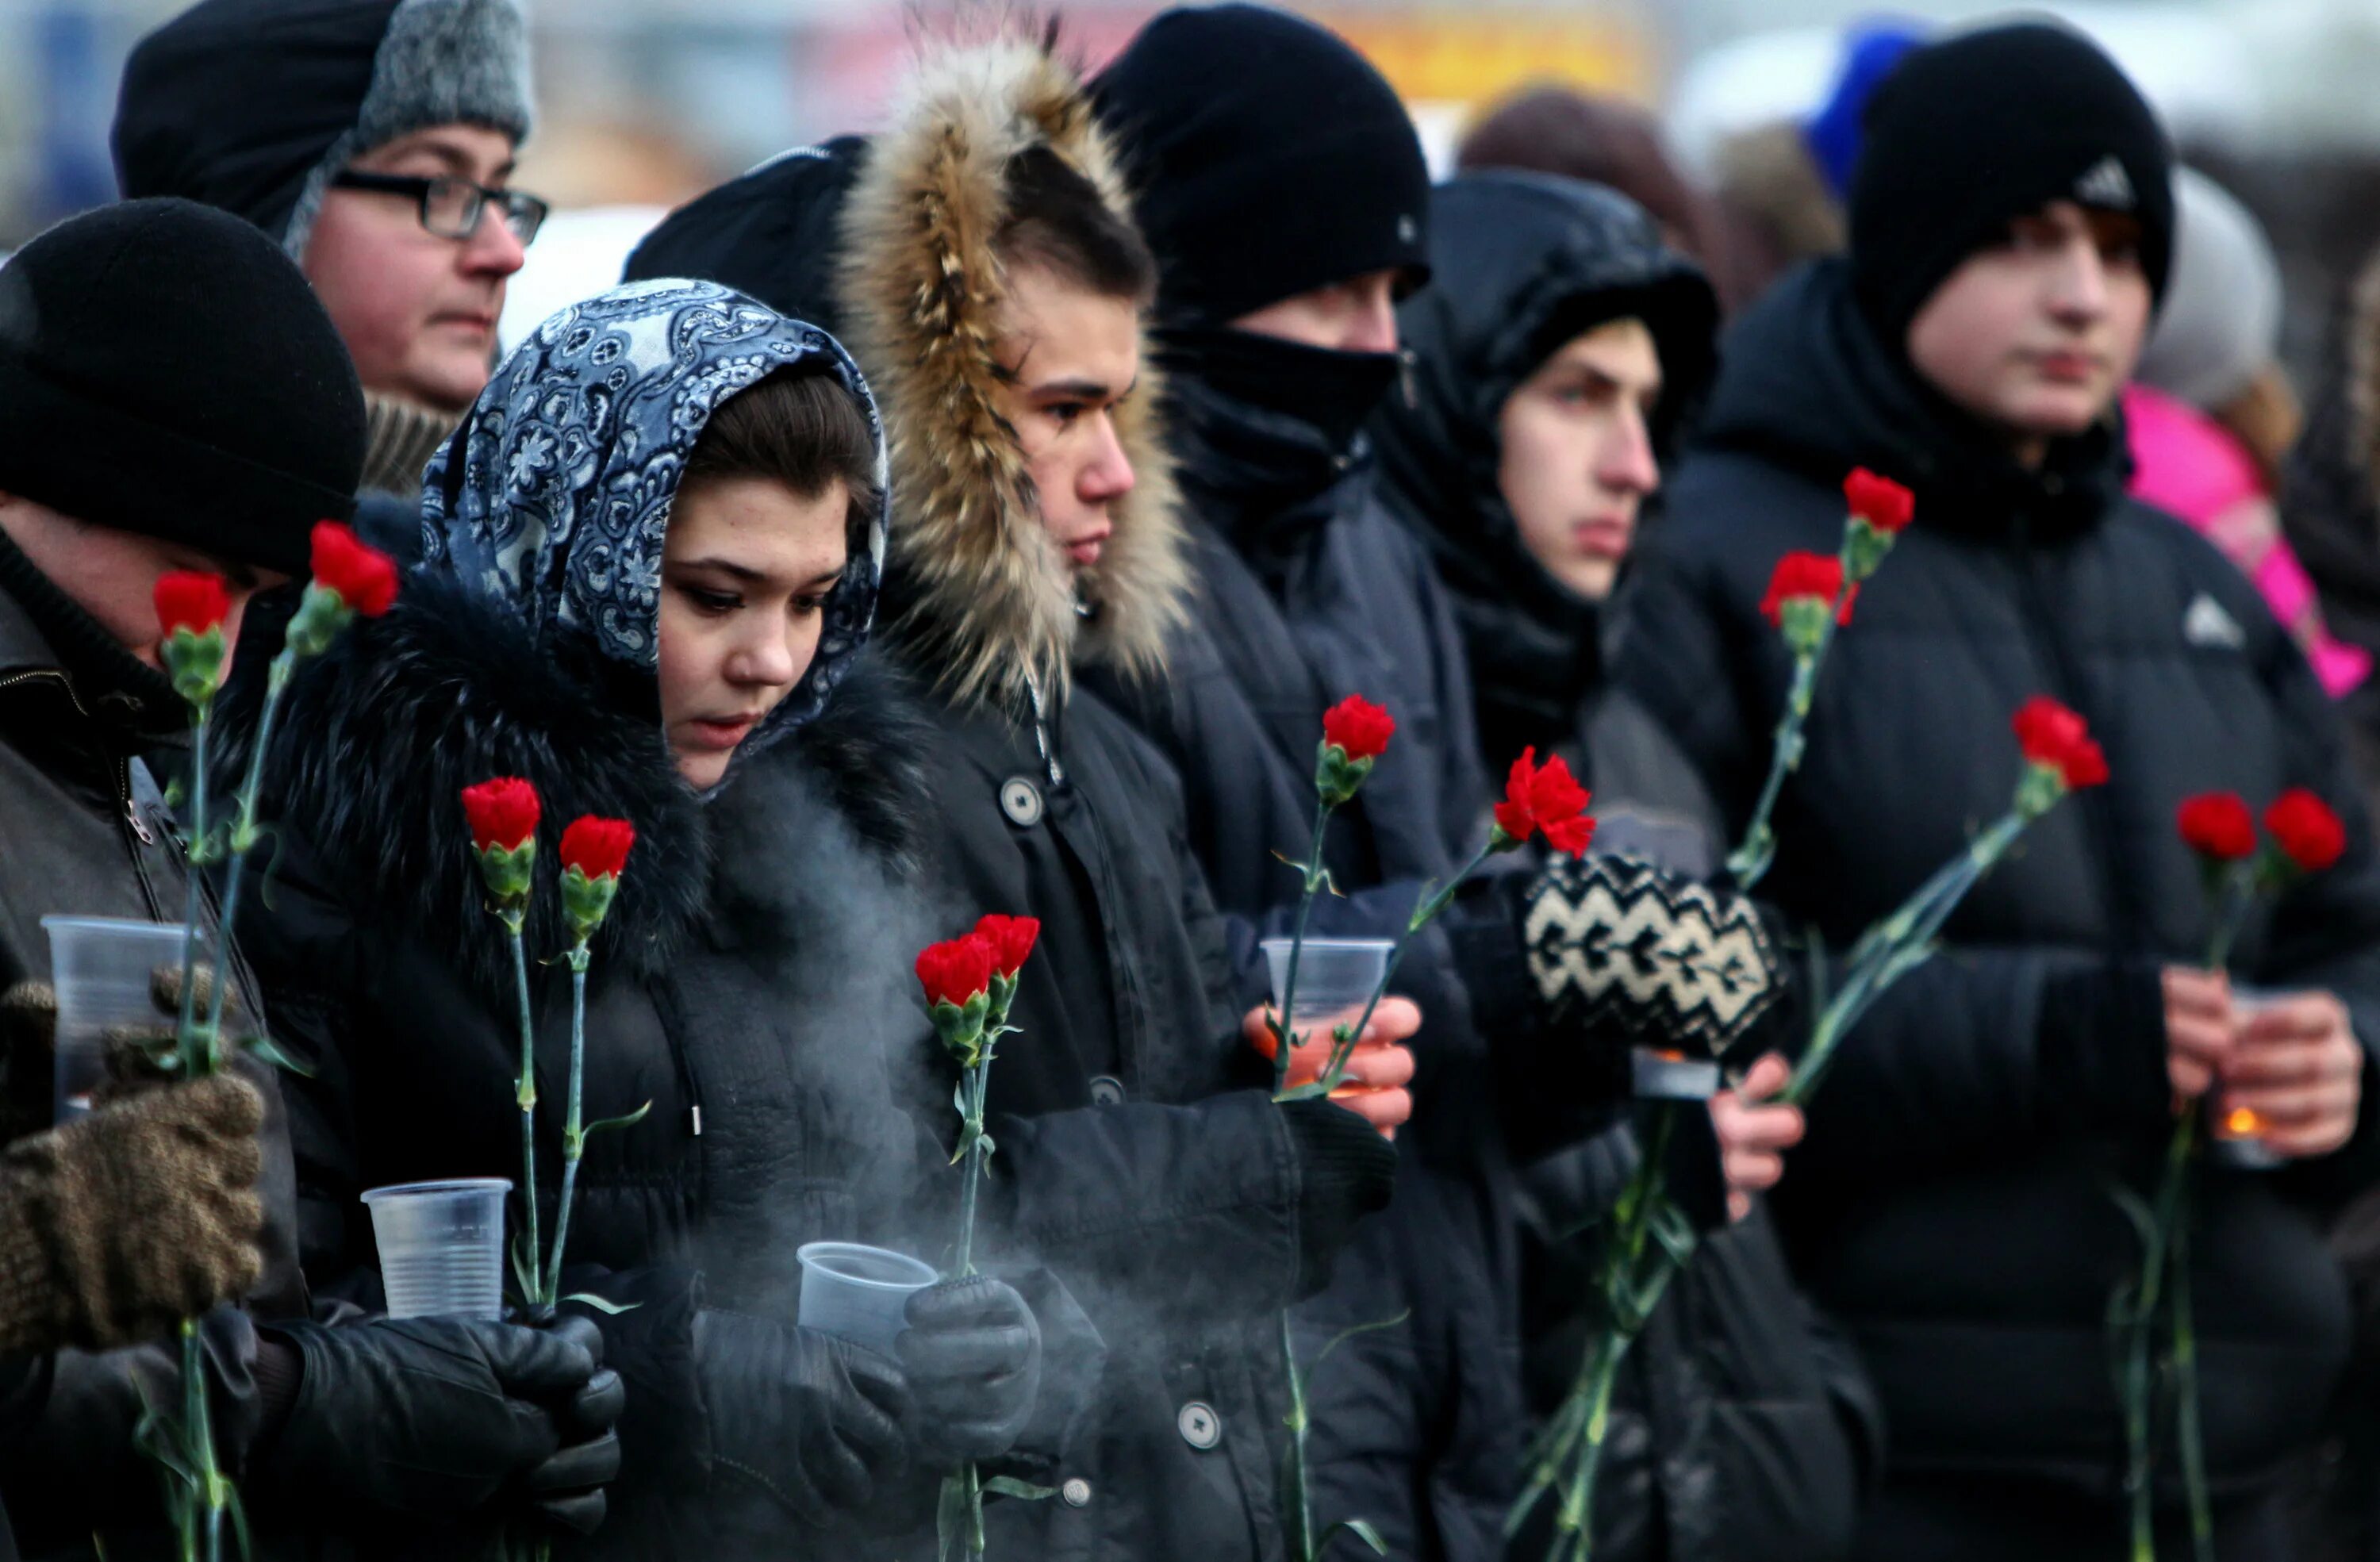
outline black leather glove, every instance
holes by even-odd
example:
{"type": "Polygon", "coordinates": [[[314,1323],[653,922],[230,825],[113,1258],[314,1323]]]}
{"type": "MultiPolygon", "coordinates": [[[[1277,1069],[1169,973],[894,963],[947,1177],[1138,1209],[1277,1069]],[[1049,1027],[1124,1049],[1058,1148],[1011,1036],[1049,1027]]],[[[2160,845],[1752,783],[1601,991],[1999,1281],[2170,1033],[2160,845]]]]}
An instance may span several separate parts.
{"type": "Polygon", "coordinates": [[[908,1470],[908,1440],[903,1429],[912,1414],[910,1388],[899,1366],[882,1356],[814,1330],[731,1312],[705,1309],[696,1314],[693,1338],[696,1370],[709,1414],[713,1468],[768,1495],[805,1524],[820,1528],[865,1509],[908,1470]]]}
{"type": "Polygon", "coordinates": [[[623,1459],[616,1427],[626,1405],[626,1390],[617,1371],[602,1366],[603,1337],[597,1324],[583,1315],[568,1315],[540,1326],[552,1337],[581,1346],[598,1364],[598,1369],[563,1408],[557,1421],[564,1443],[553,1456],[532,1470],[522,1483],[531,1507],[545,1519],[581,1536],[594,1534],[608,1511],[605,1487],[618,1476],[623,1459]]]}
{"type": "Polygon", "coordinates": [[[1297,1154],[1300,1180],[1297,1217],[1299,1253],[1298,1296],[1302,1299],[1318,1293],[1329,1284],[1332,1261],[1352,1236],[1360,1218],[1389,1205],[1398,1160],[1396,1148],[1362,1118],[1323,1098],[1285,1102],[1278,1106],[1297,1154]]]}
{"type": "Polygon", "coordinates": [[[925,1462],[937,1466],[995,1459],[1011,1451],[1032,1419],[1039,1388],[1041,1340],[1038,1319],[1017,1290],[990,1276],[978,1275],[941,1282],[910,1296],[905,1308],[906,1326],[895,1345],[914,1399],[917,1447],[925,1462]]]}
{"type": "Polygon", "coordinates": [[[625,1400],[615,1375],[599,1371],[594,1332],[578,1320],[549,1330],[466,1318],[380,1318],[337,1327],[310,1323],[276,1323],[263,1332],[298,1350],[303,1374],[287,1418],[260,1460],[259,1476],[295,1505],[339,1511],[353,1524],[357,1508],[429,1524],[460,1519],[508,1498],[577,1530],[601,1519],[601,1486],[618,1472],[618,1447],[611,1430],[625,1400]]]}

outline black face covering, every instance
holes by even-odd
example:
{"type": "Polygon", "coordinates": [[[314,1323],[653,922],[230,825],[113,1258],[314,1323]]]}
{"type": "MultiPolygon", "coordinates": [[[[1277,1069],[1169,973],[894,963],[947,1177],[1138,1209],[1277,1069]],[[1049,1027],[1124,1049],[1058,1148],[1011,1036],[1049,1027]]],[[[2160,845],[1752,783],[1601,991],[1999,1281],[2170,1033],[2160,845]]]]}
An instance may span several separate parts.
{"type": "Polygon", "coordinates": [[[1193,325],[1164,331],[1161,340],[1179,373],[1196,379],[1219,395],[1306,424],[1334,454],[1346,452],[1396,380],[1401,363],[1398,354],[1348,352],[1314,347],[1226,326],[1193,325]]]}

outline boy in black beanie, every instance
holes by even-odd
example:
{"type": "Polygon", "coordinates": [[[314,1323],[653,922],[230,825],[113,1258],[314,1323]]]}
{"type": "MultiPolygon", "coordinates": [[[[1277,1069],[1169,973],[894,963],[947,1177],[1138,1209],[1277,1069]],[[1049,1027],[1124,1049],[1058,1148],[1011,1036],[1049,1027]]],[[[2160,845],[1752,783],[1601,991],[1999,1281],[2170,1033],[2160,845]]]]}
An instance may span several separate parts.
{"type": "MultiPolygon", "coordinates": [[[[2130,499],[2118,402],[2165,282],[2173,223],[2168,145],[2152,111],[2113,62],[2077,32],[2033,22],[1962,33],[1912,53],[1877,91],[1852,193],[1850,255],[1795,272],[1736,323],[1702,427],[1627,584],[1615,676],[1679,736],[1739,834],[1770,762],[1768,735],[1793,673],[1761,605],[1773,565],[1788,551],[1837,551],[1846,473],[1864,466],[1913,489],[1916,515],[1824,664],[1802,765],[1778,803],[1779,852],[1761,892],[1840,951],[2003,808],[2022,764],[2009,720],[2036,692],[2074,708],[2104,747],[2112,780],[2049,815],[1957,911],[1937,956],[1888,995],[1840,1053],[1775,1207],[1802,1281],[1852,1333],[1887,1411],[1889,1460],[1854,1556],[1949,1562],[2104,1558],[2128,1542],[2126,1407],[2110,1373],[2110,1303],[2140,1273],[2143,1244],[2120,1201],[2153,1195],[2178,1111],[2249,1112],[2279,1172],[2201,1168],[2191,1192],[2199,1416],[2219,1558],[2287,1557],[2277,1471],[2311,1445],[2340,1375],[2350,1327],[2344,1279],[2321,1234],[2326,1211],[2380,1173],[2380,1144],[2360,1110],[2369,1040],[2380,1037],[2380,870],[2331,706],[2292,642],[2237,571],[2191,530],[2130,499]],[[2202,962],[2211,929],[2197,864],[2171,823],[2184,796],[2228,790],[2261,806],[2293,786],[2317,792],[2348,819],[2345,854],[2247,920],[2231,955],[2239,982],[2288,995],[2251,1011],[2202,962]]],[[[2148,1411],[2154,1547],[2176,1556],[2191,1549],[2174,1396],[2158,1390],[2148,1411]]]]}
{"type": "Polygon", "coordinates": [[[518,0],[203,0],[143,37],[126,66],[112,138],[119,182],[126,197],[181,196],[245,216],[301,263],[346,344],[370,400],[371,426],[363,485],[410,499],[428,458],[488,379],[507,278],[518,269],[546,212],[542,200],[505,187],[530,124],[527,39],[518,0]]]}
{"type": "MultiPolygon", "coordinates": [[[[1230,4],[1163,11],[1093,83],[1100,114],[1121,141],[1160,272],[1157,333],[1183,434],[1178,470],[1199,589],[1166,681],[1096,681],[1180,770],[1204,874],[1225,909],[1273,928],[1288,921],[1311,828],[1313,752],[1327,705],[1357,692],[1386,706],[1398,722],[1394,749],[1330,827],[1325,854],[1345,900],[1322,912],[1341,935],[1392,937],[1426,885],[1451,879],[1486,833],[1491,786],[1475,740],[1471,672],[1451,600],[1421,543],[1381,505],[1366,425],[1397,384],[1401,364],[1395,301],[1428,281],[1428,177],[1418,138],[1391,84],[1350,44],[1316,24],[1271,7],[1230,4]]],[[[1558,959],[1533,971],[1524,928],[1529,872],[1478,875],[1397,970],[1423,1012],[1421,1078],[1392,1208],[1361,1232],[1332,1288],[1298,1314],[1308,1346],[1408,1310],[1397,1326],[1357,1335],[1336,1351],[1315,1379],[1313,1449],[1317,1512],[1370,1520],[1395,1556],[1500,1556],[1505,1513],[1521,1486],[1524,1435],[1512,1167],[1586,1139],[1617,1111],[1625,1029],[1667,1033],[1660,1002],[1622,1001],[1617,1021],[1589,1025],[1561,1002],[1558,959]]],[[[1705,1131],[1678,1157],[1712,1221],[1724,1219],[1718,1159],[1705,1131]]],[[[1765,972],[1746,975],[1746,1029],[1774,996],[1765,972]]]]}
{"type": "MultiPolygon", "coordinates": [[[[258,588],[306,571],[312,523],[349,514],[364,443],[364,400],[338,336],[293,261],[247,222],[185,200],[149,200],[106,207],[49,229],[0,268],[0,1081],[49,1110],[50,913],[164,921],[191,903],[178,828],[143,757],[176,748],[188,733],[188,708],[159,667],[158,578],[175,569],[225,576],[228,638],[258,588]]],[[[199,1310],[212,1423],[266,1546],[303,1534],[457,1522],[545,1475],[570,1494],[538,1499],[583,1529],[601,1517],[620,1394],[582,1339],[504,1324],[450,1319],[313,1321],[297,1260],[289,1128],[272,1078],[246,1062],[240,1074],[143,1101],[113,1140],[26,1138],[6,1156],[7,1302],[75,1346],[0,1364],[0,1495],[27,1557],[168,1555],[158,1470],[140,1450],[146,1404],[180,1404],[180,1350],[126,1320],[199,1310]],[[159,1149],[172,1149],[173,1180],[159,1186],[159,1149]]]]}

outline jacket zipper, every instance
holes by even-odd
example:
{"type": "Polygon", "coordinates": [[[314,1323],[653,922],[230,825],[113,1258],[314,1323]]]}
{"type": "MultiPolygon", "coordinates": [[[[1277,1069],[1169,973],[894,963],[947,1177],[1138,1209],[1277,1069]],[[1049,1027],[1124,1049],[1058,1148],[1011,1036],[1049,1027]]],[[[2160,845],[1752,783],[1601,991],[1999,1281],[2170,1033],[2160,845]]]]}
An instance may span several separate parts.
{"type": "MultiPolygon", "coordinates": [[[[2120,868],[2114,843],[2110,805],[2103,788],[2089,791],[2072,799],[2082,812],[2084,826],[2116,926],[2120,950],[2129,953],[2138,950],[2142,922],[2132,889],[2120,868]]],[[[2027,517],[2021,512],[2015,521],[2016,563],[2024,609],[2046,652],[2057,697],[2088,717],[2077,696],[2079,679],[2069,649],[2039,582],[2027,517]]]]}
{"type": "MultiPolygon", "coordinates": [[[[129,781],[129,759],[116,759],[113,766],[113,776],[118,809],[125,823],[143,846],[156,845],[156,838],[140,815],[134,801],[129,781]]],[[[54,670],[39,669],[18,672],[0,679],[0,691],[36,681],[53,681],[63,690],[77,711],[87,720],[94,720],[91,711],[82,702],[70,679],[64,673],[54,670]]]]}

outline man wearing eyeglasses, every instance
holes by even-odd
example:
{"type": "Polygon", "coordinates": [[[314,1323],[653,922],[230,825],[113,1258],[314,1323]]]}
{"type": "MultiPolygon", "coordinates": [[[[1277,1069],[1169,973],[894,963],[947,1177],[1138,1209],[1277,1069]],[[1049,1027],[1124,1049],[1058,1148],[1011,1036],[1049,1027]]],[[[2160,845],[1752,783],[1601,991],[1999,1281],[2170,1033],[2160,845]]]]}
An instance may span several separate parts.
{"type": "Polygon", "coordinates": [[[127,198],[176,194],[226,209],[253,222],[299,261],[353,357],[371,413],[364,487],[411,497],[424,464],[489,378],[505,287],[547,212],[544,201],[508,188],[516,149],[529,127],[526,36],[517,0],[201,0],[141,40],[126,67],[112,138],[119,181],[127,198]]]}

